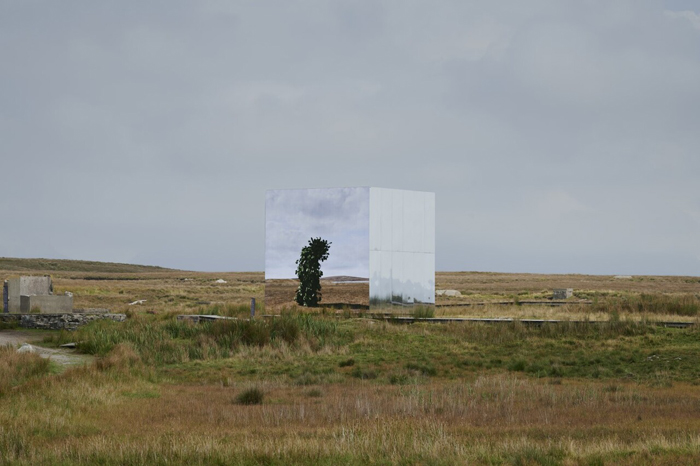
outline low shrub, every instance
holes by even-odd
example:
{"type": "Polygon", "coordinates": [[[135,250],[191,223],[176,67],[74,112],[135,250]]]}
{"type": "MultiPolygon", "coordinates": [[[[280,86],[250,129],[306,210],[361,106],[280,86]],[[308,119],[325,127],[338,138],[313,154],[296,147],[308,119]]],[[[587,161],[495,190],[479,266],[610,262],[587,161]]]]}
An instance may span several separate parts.
{"type": "Polygon", "coordinates": [[[235,397],[234,402],[241,405],[258,405],[263,403],[264,395],[263,391],[257,387],[253,387],[245,390],[240,393],[235,397]]]}
{"type": "Polygon", "coordinates": [[[367,380],[376,379],[378,375],[376,371],[372,369],[363,368],[355,367],[351,373],[352,376],[363,380],[367,380]]]}
{"type": "Polygon", "coordinates": [[[352,358],[350,358],[339,362],[338,366],[341,367],[349,367],[354,365],[355,364],[355,360],[352,358]]]}
{"type": "Polygon", "coordinates": [[[508,366],[507,369],[510,371],[525,371],[526,366],[526,362],[523,360],[520,359],[512,361],[508,366]]]}

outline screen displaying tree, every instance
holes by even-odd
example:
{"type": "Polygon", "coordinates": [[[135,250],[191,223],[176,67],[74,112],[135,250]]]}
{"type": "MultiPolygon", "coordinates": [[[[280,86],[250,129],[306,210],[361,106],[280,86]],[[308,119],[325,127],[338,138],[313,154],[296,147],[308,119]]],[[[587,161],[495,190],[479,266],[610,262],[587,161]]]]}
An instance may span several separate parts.
{"type": "Polygon", "coordinates": [[[300,283],[296,293],[295,299],[298,304],[311,307],[317,306],[322,297],[320,280],[323,275],[320,263],[328,259],[330,246],[331,243],[319,237],[310,239],[308,245],[302,248],[300,257],[296,262],[297,266],[296,273],[300,283]]]}

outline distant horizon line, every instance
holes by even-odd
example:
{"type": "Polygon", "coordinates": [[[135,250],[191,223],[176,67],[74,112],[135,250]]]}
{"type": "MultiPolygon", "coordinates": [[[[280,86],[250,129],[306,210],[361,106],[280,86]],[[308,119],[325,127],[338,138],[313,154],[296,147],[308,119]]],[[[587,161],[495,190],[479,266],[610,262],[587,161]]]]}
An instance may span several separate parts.
{"type": "MultiPolygon", "coordinates": [[[[670,274],[666,273],[658,274],[642,273],[638,274],[632,273],[595,273],[573,272],[509,272],[489,270],[456,270],[436,270],[436,273],[467,273],[480,274],[545,275],[577,275],[600,276],[608,276],[612,277],[619,276],[644,277],[688,277],[699,278],[700,274],[696,275],[678,274],[670,274]]],[[[231,270],[227,271],[217,270],[208,270],[184,269],[155,265],[88,259],[64,259],[40,257],[0,257],[0,261],[7,260],[22,260],[55,261],[95,263],[147,267],[169,271],[208,273],[265,273],[264,269],[262,270],[231,270]]],[[[13,271],[14,269],[0,269],[1,270],[13,271]]],[[[125,273],[123,272],[103,272],[106,273],[125,273]]]]}

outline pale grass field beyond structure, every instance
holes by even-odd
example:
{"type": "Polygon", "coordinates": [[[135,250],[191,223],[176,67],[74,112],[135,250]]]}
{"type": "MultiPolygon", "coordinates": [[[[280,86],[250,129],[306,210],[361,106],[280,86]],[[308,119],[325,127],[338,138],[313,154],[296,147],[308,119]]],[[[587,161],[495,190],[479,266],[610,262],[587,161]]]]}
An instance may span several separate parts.
{"type": "MultiPolygon", "coordinates": [[[[183,271],[151,267],[78,261],[15,259],[0,258],[0,278],[4,279],[22,274],[51,274],[57,295],[67,290],[73,293],[75,308],[108,308],[114,312],[124,312],[137,309],[155,312],[172,312],[193,313],[211,304],[250,304],[250,298],[255,298],[260,307],[264,306],[265,288],[263,272],[230,272],[212,273],[183,271]],[[146,299],[142,305],[128,306],[132,301],[146,299]],[[215,283],[221,278],[228,283],[215,283]]],[[[577,305],[578,301],[597,301],[633,298],[647,293],[669,297],[700,297],[700,277],[674,276],[635,276],[628,279],[611,276],[579,275],[512,274],[477,272],[436,272],[436,289],[456,289],[462,293],[461,297],[436,297],[437,316],[537,318],[607,320],[609,314],[588,305],[577,305]],[[558,288],[572,288],[575,293],[568,306],[556,307],[531,305],[517,306],[492,305],[488,303],[511,301],[544,301],[551,297],[552,290],[558,288]]],[[[671,316],[661,313],[646,317],[658,320],[689,320],[687,316],[671,316]]],[[[643,317],[639,312],[633,312],[626,317],[636,319],[643,317]]],[[[290,301],[289,308],[296,307],[290,301]]],[[[623,308],[621,318],[626,316],[623,308]]]]}
{"type": "Polygon", "coordinates": [[[0,275],[51,273],[56,293],[72,291],[77,308],[107,308],[130,315],[125,323],[98,323],[74,333],[31,332],[49,347],[74,339],[82,342],[79,348],[97,356],[94,364],[64,369],[31,354],[17,354],[13,348],[0,348],[0,464],[532,464],[565,465],[700,464],[700,330],[668,329],[645,323],[650,320],[696,320],[694,313],[700,300],[700,277],[635,277],[621,280],[608,276],[466,273],[437,273],[437,289],[459,289],[461,298],[438,298],[436,315],[609,321],[608,326],[526,328],[517,324],[429,324],[399,325],[371,320],[348,309],[284,309],[282,317],[232,325],[177,323],[175,314],[214,313],[245,317],[252,296],[263,302],[263,273],[200,273],[109,264],[13,260],[0,275]],[[517,305],[526,301],[548,300],[553,288],[574,288],[572,302],[562,307],[517,305]],[[253,387],[265,395],[261,404],[239,405],[239,395],[253,387]],[[239,328],[245,329],[240,343],[230,338],[239,328]],[[509,301],[512,305],[488,304],[509,301]]]}

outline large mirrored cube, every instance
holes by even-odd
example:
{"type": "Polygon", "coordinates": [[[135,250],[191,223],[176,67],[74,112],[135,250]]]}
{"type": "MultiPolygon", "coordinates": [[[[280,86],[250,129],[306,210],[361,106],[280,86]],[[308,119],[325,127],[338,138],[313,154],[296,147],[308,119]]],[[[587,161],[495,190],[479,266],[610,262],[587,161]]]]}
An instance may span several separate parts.
{"type": "Polygon", "coordinates": [[[331,243],[328,260],[322,263],[321,306],[361,308],[421,304],[434,304],[435,288],[434,274],[435,224],[435,193],[378,188],[358,187],[346,188],[271,190],[266,193],[265,303],[268,310],[294,306],[297,287],[296,261],[311,238],[321,237],[331,243]]]}

